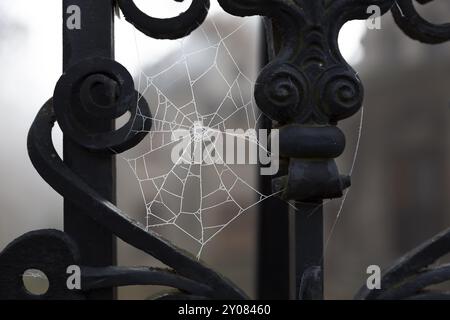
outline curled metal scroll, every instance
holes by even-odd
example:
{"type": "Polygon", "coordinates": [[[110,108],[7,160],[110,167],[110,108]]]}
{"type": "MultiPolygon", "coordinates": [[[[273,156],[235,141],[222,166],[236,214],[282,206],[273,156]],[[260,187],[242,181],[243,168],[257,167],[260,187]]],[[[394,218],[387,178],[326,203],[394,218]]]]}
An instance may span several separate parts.
{"type": "Polygon", "coordinates": [[[144,137],[146,133],[136,133],[138,128],[151,128],[150,112],[144,99],[138,100],[133,81],[126,69],[115,61],[104,58],[91,58],[83,61],[66,72],[60,79],[55,89],[54,97],[47,102],[38,113],[30,129],[28,137],[28,150],[31,161],[42,178],[67,200],[76,204],[95,221],[124,241],[154,257],[172,269],[116,267],[94,268],[87,266],[82,266],[83,292],[73,292],[67,289],[62,278],[66,274],[63,268],[79,262],[76,245],[63,233],[51,230],[28,234],[14,241],[0,256],[0,274],[10,275],[5,277],[0,276],[0,285],[10,290],[1,290],[10,297],[34,298],[81,298],[84,291],[101,288],[129,285],[161,285],[179,289],[185,295],[213,299],[241,299],[246,298],[245,294],[220,275],[200,262],[196,258],[176,247],[152,231],[146,231],[144,227],[132,219],[93,189],[68,167],[57,154],[52,142],[52,126],[57,121],[65,135],[81,146],[91,151],[124,150],[136,145],[144,137]],[[19,275],[11,276],[11,272],[23,272],[21,265],[31,267],[36,266],[49,275],[52,282],[52,290],[43,296],[30,296],[23,288],[19,275]],[[94,123],[100,119],[115,119],[127,112],[131,113],[129,121],[121,128],[105,132],[99,132],[94,123]],[[17,265],[20,267],[10,271],[10,265],[17,265]],[[35,254],[22,254],[24,250],[35,254]],[[44,250],[45,254],[36,254],[44,250]],[[52,263],[53,259],[59,263],[52,263]]]}
{"type": "MultiPolygon", "coordinates": [[[[118,0],[118,4],[127,21],[134,25],[139,30],[150,37],[158,39],[177,39],[188,35],[200,25],[201,25],[207,16],[210,5],[210,0],[192,0],[191,6],[183,13],[176,17],[163,19],[151,17],[139,9],[136,5],[133,0],[118,0]]],[[[185,0],[176,0],[175,1],[181,2],[185,0]]]]}
{"type": "MultiPolygon", "coordinates": [[[[80,206],[94,220],[124,241],[156,258],[177,272],[152,269],[129,269],[111,268],[100,270],[95,274],[90,273],[90,288],[96,283],[95,278],[102,279],[101,284],[109,283],[111,285],[135,284],[138,277],[141,284],[155,284],[173,286],[196,295],[201,295],[211,298],[226,298],[237,299],[246,297],[242,292],[221,276],[195,259],[194,257],[171,244],[152,231],[146,231],[144,227],[130,218],[113,204],[104,198],[67,167],[57,154],[51,140],[51,130],[56,120],[60,123],[65,123],[62,127],[64,132],[85,148],[99,149],[105,147],[103,143],[112,141],[127,146],[130,142],[126,140],[116,140],[115,132],[108,133],[108,137],[101,141],[96,140],[94,145],[76,132],[67,129],[74,125],[74,118],[66,112],[56,112],[68,107],[54,104],[80,99],[79,95],[84,95],[83,90],[71,90],[79,81],[78,74],[115,74],[116,80],[121,78],[111,70],[122,70],[116,62],[109,62],[115,66],[99,72],[98,64],[90,62],[73,70],[74,74],[67,73],[56,87],[54,100],[49,100],[39,112],[30,130],[28,138],[28,149],[31,160],[36,169],[45,181],[66,199],[80,206]],[[107,282],[107,278],[113,279],[107,282]],[[92,72],[81,72],[88,70],[92,72]]],[[[117,101],[127,100],[132,105],[138,101],[129,101],[123,97],[135,96],[133,85],[123,85],[120,95],[116,97],[117,101]],[[130,92],[124,91],[126,87],[130,92]]],[[[114,115],[122,113],[124,107],[119,107],[120,111],[114,115]]],[[[88,136],[90,132],[81,132],[88,136]]]]}
{"type": "MultiPolygon", "coordinates": [[[[439,44],[450,40],[450,23],[442,24],[434,24],[427,21],[427,20],[420,16],[413,4],[413,0],[397,0],[395,5],[392,9],[392,13],[395,21],[399,27],[403,30],[404,33],[413,39],[430,44],[439,44]]],[[[426,4],[435,0],[416,0],[417,3],[422,4],[426,4]]]]}
{"type": "Polygon", "coordinates": [[[79,265],[80,257],[77,245],[72,241],[68,235],[60,231],[54,230],[40,230],[30,232],[16,239],[7,246],[0,254],[0,300],[4,300],[8,299],[15,300],[67,299],[85,299],[82,292],[69,290],[66,284],[67,273],[66,272],[68,266],[73,265],[79,265]],[[47,292],[43,295],[35,295],[27,291],[22,280],[25,271],[30,269],[39,270],[45,274],[50,284],[47,292]]]}
{"type": "Polygon", "coordinates": [[[412,299],[450,299],[450,292],[444,292],[434,291],[427,288],[433,285],[446,282],[450,279],[450,265],[430,266],[433,263],[450,252],[450,229],[447,229],[424,243],[401,258],[391,267],[384,272],[381,281],[381,288],[377,290],[369,290],[366,285],[360,289],[355,298],[358,299],[371,300],[380,299],[389,300],[412,299]]]}
{"type": "Polygon", "coordinates": [[[99,151],[112,149],[119,152],[132,148],[140,142],[151,128],[152,124],[151,114],[145,99],[138,99],[138,94],[134,89],[134,83],[132,77],[122,65],[110,59],[97,57],[84,60],[72,66],[59,80],[55,88],[53,102],[58,123],[65,135],[69,137],[77,143],[90,150],[99,151]],[[108,131],[98,130],[98,120],[115,121],[126,114],[129,120],[121,128],[108,131]]]}

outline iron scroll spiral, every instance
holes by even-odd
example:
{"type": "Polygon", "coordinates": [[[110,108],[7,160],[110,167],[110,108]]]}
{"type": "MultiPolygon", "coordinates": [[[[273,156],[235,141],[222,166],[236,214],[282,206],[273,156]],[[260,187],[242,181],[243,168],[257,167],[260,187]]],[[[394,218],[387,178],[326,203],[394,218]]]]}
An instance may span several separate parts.
{"type": "Polygon", "coordinates": [[[135,146],[145,137],[145,133],[151,129],[152,123],[151,113],[145,99],[138,99],[139,93],[134,90],[134,83],[132,77],[122,65],[110,59],[98,57],[84,60],[70,68],[59,80],[55,88],[53,99],[53,104],[58,123],[64,133],[78,144],[90,150],[98,151],[111,150],[122,152],[135,146]],[[98,120],[114,121],[125,115],[129,116],[128,121],[121,128],[108,131],[103,131],[96,128],[98,120]]]}
{"type": "MultiPolygon", "coordinates": [[[[85,148],[94,151],[105,150],[118,147],[122,148],[136,145],[144,137],[140,135],[125,135],[122,128],[130,128],[138,122],[130,119],[130,123],[115,131],[98,133],[89,132],[87,127],[81,127],[76,114],[69,102],[82,102],[81,116],[90,115],[105,117],[119,116],[127,110],[133,114],[138,103],[132,79],[121,65],[112,60],[96,58],[83,62],[75,68],[69,70],[59,81],[55,90],[55,97],[47,102],[39,112],[30,130],[28,137],[28,149],[31,161],[42,178],[66,199],[78,205],[88,213],[91,218],[122,240],[152,256],[173,269],[165,270],[149,268],[129,268],[111,267],[104,269],[96,269],[85,266],[84,280],[86,284],[85,288],[138,284],[164,285],[177,288],[189,295],[200,298],[219,298],[240,299],[245,298],[244,294],[227,280],[189,254],[176,247],[152,231],[148,231],[141,225],[129,217],[116,206],[104,198],[88,185],[67,166],[57,154],[52,144],[51,133],[53,125],[57,121],[65,134],[85,148]],[[112,81],[118,84],[114,100],[107,108],[94,102],[88,93],[93,87],[94,82],[104,86],[112,81]]],[[[142,114],[149,115],[148,107],[141,98],[139,105],[142,114]]]]}

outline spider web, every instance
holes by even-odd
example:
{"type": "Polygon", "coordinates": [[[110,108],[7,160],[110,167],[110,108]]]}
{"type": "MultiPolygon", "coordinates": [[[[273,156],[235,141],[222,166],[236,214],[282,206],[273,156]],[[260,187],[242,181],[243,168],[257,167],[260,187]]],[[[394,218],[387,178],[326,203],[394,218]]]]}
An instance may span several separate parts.
{"type": "MultiPolygon", "coordinates": [[[[180,246],[196,253],[199,258],[207,245],[232,223],[265,200],[278,194],[265,194],[258,190],[257,165],[232,165],[220,157],[220,164],[213,161],[207,164],[183,163],[184,152],[175,163],[170,159],[170,152],[178,142],[173,140],[173,132],[182,129],[190,132],[191,140],[185,151],[193,147],[193,155],[201,148],[206,149],[209,136],[219,132],[229,137],[228,129],[257,129],[261,127],[262,115],[254,102],[253,94],[257,70],[256,63],[252,71],[250,56],[257,56],[257,51],[250,53],[247,49],[252,45],[247,42],[255,35],[250,24],[256,20],[237,19],[216,15],[210,18],[187,38],[169,42],[178,44],[175,52],[160,59],[162,63],[146,67],[142,62],[137,39],[138,31],[133,30],[139,65],[138,90],[149,104],[152,114],[153,126],[145,140],[136,149],[137,154],[132,156],[124,154],[120,155],[127,164],[138,183],[145,208],[146,228],[165,235],[171,241],[177,240],[180,246]]],[[[316,209],[339,200],[339,209],[325,244],[326,250],[340,218],[348,193],[346,189],[343,199],[326,201],[316,209]]],[[[351,176],[356,161],[361,135],[363,116],[361,111],[358,137],[351,167],[351,176]]],[[[235,136],[266,151],[266,146],[250,135],[235,136]]],[[[145,117],[138,112],[138,117],[145,117]]],[[[209,152],[207,158],[212,159],[209,152]]]]}
{"type": "MultiPolygon", "coordinates": [[[[258,110],[253,97],[254,78],[255,74],[238,63],[239,59],[236,55],[242,54],[242,41],[248,38],[248,20],[231,27],[228,20],[224,28],[219,27],[220,22],[211,17],[189,37],[177,41],[179,47],[178,52],[164,60],[166,64],[144,69],[141,64],[139,79],[139,91],[148,102],[152,111],[153,126],[145,140],[145,146],[140,146],[137,157],[122,155],[138,182],[146,208],[146,228],[158,231],[170,227],[183,234],[196,244],[198,259],[205,245],[209,243],[223,230],[242,215],[275,194],[266,195],[258,191],[254,165],[240,165],[230,164],[217,153],[220,161],[213,161],[211,152],[205,153],[209,163],[184,162],[185,153],[193,147],[193,154],[208,149],[208,138],[216,133],[244,140],[248,146],[255,144],[267,153],[266,144],[259,143],[255,136],[226,132],[227,129],[257,130],[261,125],[262,115],[258,110]],[[191,138],[189,144],[176,162],[171,161],[169,155],[174,147],[179,141],[173,139],[173,133],[179,129],[190,131],[191,138]]],[[[139,117],[145,117],[138,112],[139,117]]]]}

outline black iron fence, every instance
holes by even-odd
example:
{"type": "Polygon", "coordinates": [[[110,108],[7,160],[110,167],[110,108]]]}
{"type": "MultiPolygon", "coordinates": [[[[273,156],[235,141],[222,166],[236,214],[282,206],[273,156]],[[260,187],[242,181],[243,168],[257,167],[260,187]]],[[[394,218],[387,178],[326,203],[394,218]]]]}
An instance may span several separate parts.
{"type": "MultiPolygon", "coordinates": [[[[160,39],[177,39],[185,36],[201,25],[208,13],[209,0],[194,0],[188,10],[180,16],[168,19],[153,18],[144,13],[130,0],[63,0],[64,73],[56,85],[53,97],[40,110],[29,132],[28,149],[31,160],[37,171],[64,199],[64,231],[42,230],[28,233],[12,242],[0,255],[0,299],[113,299],[116,287],[131,285],[160,285],[178,289],[172,293],[163,295],[159,299],[247,299],[246,294],[222,276],[152,231],[146,230],[115,206],[115,153],[125,151],[137,145],[152,126],[150,110],[144,99],[139,99],[131,76],[126,69],[114,60],[114,10],[120,8],[127,21],[149,37],[160,39]],[[160,261],[169,269],[115,266],[115,236],[160,261]],[[51,284],[43,295],[32,295],[23,285],[22,276],[29,268],[43,271],[51,284]],[[56,121],[64,132],[64,160],[60,159],[52,144],[51,131],[56,121]],[[67,282],[67,266],[80,266],[81,285],[72,289],[67,282]],[[131,114],[130,120],[118,130],[113,122],[126,113],[131,114]],[[83,13],[81,26],[75,21],[67,22],[67,17],[78,11],[83,13]],[[134,117],[138,112],[146,117],[134,117]]],[[[238,16],[263,15],[265,34],[263,54],[265,61],[255,86],[255,98],[258,106],[266,116],[265,127],[278,129],[280,142],[280,171],[276,176],[261,178],[261,188],[280,194],[280,199],[269,199],[261,205],[260,236],[259,291],[261,298],[323,299],[323,225],[322,204],[325,199],[340,198],[351,183],[349,176],[341,174],[334,160],[345,150],[345,137],[337,123],[359,112],[363,102],[364,88],[357,74],[342,57],[337,42],[339,31],[346,22],[357,19],[367,19],[374,13],[367,9],[374,5],[382,15],[390,11],[399,27],[411,38],[432,45],[450,40],[450,26],[430,24],[418,14],[412,0],[219,0],[221,7],[230,14],[238,16]],[[291,206],[280,200],[291,201],[291,206]]],[[[364,285],[355,297],[361,299],[447,298],[449,293],[427,290],[430,286],[450,279],[450,266],[430,266],[438,259],[450,251],[450,231],[444,231],[408,254],[385,272],[381,280],[381,289],[371,290],[364,285]]],[[[433,0],[415,0],[419,4],[427,4],[433,0]]]]}

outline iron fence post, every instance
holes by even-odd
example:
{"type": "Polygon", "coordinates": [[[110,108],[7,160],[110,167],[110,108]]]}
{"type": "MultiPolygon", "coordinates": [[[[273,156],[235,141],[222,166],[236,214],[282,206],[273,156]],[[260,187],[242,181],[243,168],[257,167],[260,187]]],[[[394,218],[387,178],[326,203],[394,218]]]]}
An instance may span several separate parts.
{"type": "Polygon", "coordinates": [[[324,297],[323,292],[324,288],[323,277],[323,214],[322,201],[314,202],[300,202],[296,201],[295,206],[292,210],[293,235],[291,236],[292,240],[293,252],[293,261],[295,265],[295,298],[303,300],[322,300],[324,297]]]}
{"type": "MultiPolygon", "coordinates": [[[[114,58],[114,21],[113,9],[115,0],[63,0],[63,67],[65,71],[71,66],[87,58],[96,57],[114,58]],[[81,29],[69,29],[66,24],[71,14],[69,7],[75,5],[80,8],[81,29]]],[[[84,265],[95,266],[103,266],[114,265],[116,250],[115,239],[111,233],[95,222],[86,214],[80,214],[81,209],[70,201],[64,200],[64,231],[74,239],[80,248],[81,256],[81,261],[84,265]]],[[[84,148],[65,136],[63,145],[64,151],[64,161],[70,168],[103,196],[114,203],[116,187],[115,182],[116,167],[114,157],[105,153],[95,153],[84,148]]],[[[91,299],[112,299],[115,295],[114,290],[110,289],[94,290],[87,297],[91,299]]],[[[94,124],[98,129],[111,130],[115,125],[110,121],[99,121],[94,124]]],[[[86,122],[93,121],[85,118],[86,122]]]]}

